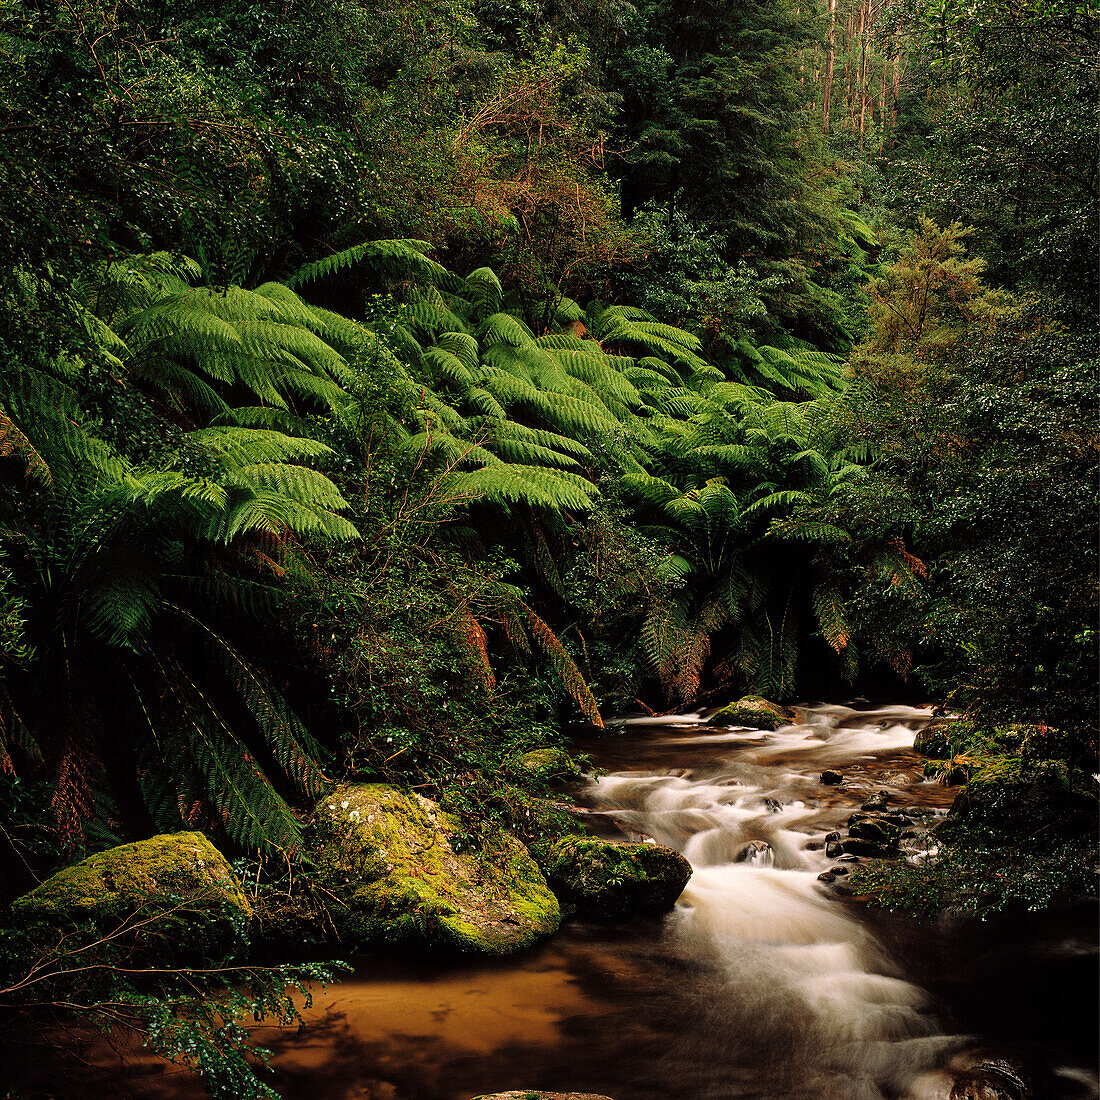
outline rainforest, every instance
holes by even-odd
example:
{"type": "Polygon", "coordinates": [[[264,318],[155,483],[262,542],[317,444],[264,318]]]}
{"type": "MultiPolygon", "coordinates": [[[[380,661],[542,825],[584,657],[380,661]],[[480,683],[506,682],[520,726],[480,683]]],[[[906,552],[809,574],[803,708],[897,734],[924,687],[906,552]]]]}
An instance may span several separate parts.
{"type": "Polygon", "coordinates": [[[0,1097],[410,1100],[611,1095],[616,1100],[1073,1100],[1100,1095],[1096,1057],[1100,240],[1098,146],[1100,7],[1078,0],[0,0],[0,1097]]]}

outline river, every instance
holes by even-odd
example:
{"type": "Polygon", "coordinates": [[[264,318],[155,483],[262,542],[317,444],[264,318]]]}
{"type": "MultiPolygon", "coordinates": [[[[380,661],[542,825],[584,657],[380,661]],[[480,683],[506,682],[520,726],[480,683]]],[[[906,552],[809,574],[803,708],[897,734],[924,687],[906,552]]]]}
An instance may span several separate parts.
{"type": "MultiPolygon", "coordinates": [[[[869,707],[818,705],[799,709],[798,723],[773,733],[710,728],[694,715],[632,721],[582,746],[604,773],[577,796],[597,831],[645,834],[684,853],[695,871],[675,910],[667,916],[613,927],[574,923],[541,948],[515,960],[446,966],[413,960],[365,961],[354,976],[317,995],[301,1034],[260,1030],[257,1037],[274,1050],[275,1087],[289,1100],[464,1100],[479,1093],[520,1088],[601,1092],[620,1100],[946,1100],[959,1070],[986,1055],[1012,1050],[1036,1061],[1050,1097],[1096,1098],[1095,909],[1086,908],[986,924],[950,918],[931,926],[868,911],[818,881],[820,872],[843,865],[826,857],[824,837],[876,792],[885,791],[891,808],[928,817],[945,814],[953,792],[923,779],[911,743],[931,712],[903,706],[869,707]],[[844,783],[826,787],[819,777],[825,768],[841,771],[844,783]]],[[[189,1081],[139,1057],[117,1095],[182,1099],[202,1095],[189,1081]]]]}

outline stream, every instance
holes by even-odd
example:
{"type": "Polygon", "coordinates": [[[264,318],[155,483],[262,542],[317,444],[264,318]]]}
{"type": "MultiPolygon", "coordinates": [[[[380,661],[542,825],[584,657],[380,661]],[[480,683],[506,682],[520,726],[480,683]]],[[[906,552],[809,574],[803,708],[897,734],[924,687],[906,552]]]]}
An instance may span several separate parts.
{"type": "MultiPolygon", "coordinates": [[[[886,791],[890,807],[926,818],[946,813],[954,792],[923,780],[912,737],[932,713],[915,708],[818,705],[798,709],[798,723],[773,733],[708,727],[693,715],[629,721],[619,730],[582,745],[604,774],[578,795],[587,822],[601,835],[643,834],[684,853],[695,871],[673,913],[619,927],[572,923],[542,948],[514,960],[447,966],[401,960],[366,960],[354,976],[317,995],[301,1035],[259,1028],[256,1036],[274,1051],[277,1090],[288,1100],[465,1100],[481,1092],[526,1089],[596,1091],[620,1100],[947,1100],[957,1073],[987,1055],[1010,1050],[1033,1060],[1046,1084],[1039,1094],[1070,1099],[1096,1097],[1096,913],[1088,907],[982,924],[957,918],[921,926],[901,916],[870,912],[818,881],[819,873],[845,864],[826,857],[824,837],[878,791],[886,791]],[[825,768],[841,771],[844,783],[826,787],[819,777],[825,768]]],[[[202,1095],[188,1080],[138,1057],[118,1095],[182,1098],[202,1095]]]]}

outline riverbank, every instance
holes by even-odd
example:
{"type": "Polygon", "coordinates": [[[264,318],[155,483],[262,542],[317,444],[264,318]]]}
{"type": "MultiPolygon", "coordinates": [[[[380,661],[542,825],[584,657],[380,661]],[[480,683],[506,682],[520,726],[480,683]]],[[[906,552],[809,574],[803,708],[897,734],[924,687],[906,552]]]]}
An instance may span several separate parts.
{"type": "MultiPolygon", "coordinates": [[[[863,907],[816,880],[832,865],[823,841],[874,793],[886,789],[890,805],[929,810],[942,819],[954,792],[923,776],[923,759],[912,752],[913,735],[931,716],[914,708],[882,708],[872,714],[838,706],[804,711],[801,723],[773,733],[708,727],[692,717],[639,721],[580,745],[608,773],[582,790],[580,800],[604,828],[616,823],[679,849],[692,861],[693,877],[673,914],[610,925],[574,921],[541,947],[508,960],[442,964],[414,958],[363,956],[355,975],[319,994],[301,1035],[258,1028],[253,1037],[273,1050],[274,1085],[289,1100],[320,1094],[343,1100],[457,1100],[514,1087],[592,1091],[623,1100],[768,1096],[772,1098],[911,1096],[946,1099],[955,1079],[993,1050],[1027,1057],[1069,1097],[1087,1097],[1095,1074],[1090,1033],[1095,909],[1087,906],[1039,915],[1013,915],[982,924],[960,917],[929,925],[863,907]],[[842,784],[820,783],[826,767],[842,772],[842,784]],[[737,858],[750,848],[757,862],[737,858]]],[[[179,1100],[201,1096],[197,1084],[138,1054],[125,1078],[109,1075],[107,1051],[95,1059],[119,1096],[179,1100]]]]}

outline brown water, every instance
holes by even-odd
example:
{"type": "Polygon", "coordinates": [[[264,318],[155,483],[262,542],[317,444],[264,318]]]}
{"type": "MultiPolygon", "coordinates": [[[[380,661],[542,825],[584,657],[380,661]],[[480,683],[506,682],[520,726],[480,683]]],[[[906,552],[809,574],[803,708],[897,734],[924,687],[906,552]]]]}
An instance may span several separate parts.
{"type": "MultiPolygon", "coordinates": [[[[573,923],[539,950],[506,962],[445,967],[406,960],[365,960],[354,977],[318,995],[301,1034],[258,1029],[256,1037],[274,1050],[275,1087],[289,1100],[466,1100],[480,1092],[526,1089],[601,1091],[619,1100],[947,1100],[955,1070],[988,1049],[1024,1051],[1049,1073],[1046,1096],[1095,1098],[1095,913],[1076,911],[995,926],[945,921],[932,929],[872,913],[827,891],[816,875],[837,862],[825,858],[822,840],[871,794],[885,788],[894,807],[943,814],[952,792],[922,781],[911,739],[931,713],[902,706],[869,709],[817,705],[799,711],[800,723],[772,734],[707,728],[694,716],[636,721],[583,747],[607,773],[580,795],[595,828],[646,834],[685,853],[695,871],[674,912],[667,917],[612,927],[573,923]],[[844,785],[828,788],[818,777],[826,766],[844,772],[844,785]]],[[[202,1095],[194,1083],[140,1056],[102,1095],[183,1098],[202,1095]]]]}

